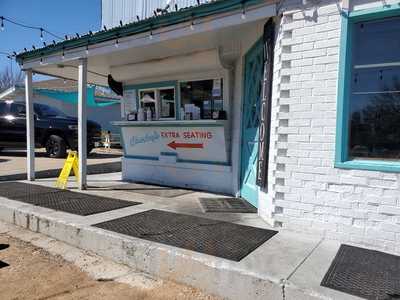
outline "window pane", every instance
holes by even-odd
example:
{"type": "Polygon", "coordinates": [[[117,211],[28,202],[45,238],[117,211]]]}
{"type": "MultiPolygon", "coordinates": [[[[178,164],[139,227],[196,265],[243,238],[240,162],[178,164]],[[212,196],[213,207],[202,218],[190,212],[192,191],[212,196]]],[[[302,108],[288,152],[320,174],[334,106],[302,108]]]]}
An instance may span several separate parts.
{"type": "Polygon", "coordinates": [[[149,109],[151,110],[153,116],[154,116],[156,111],[155,106],[156,104],[155,91],[151,90],[152,91],[141,91],[139,92],[140,106],[142,108],[146,111],[145,112],[149,109]]]}
{"type": "Polygon", "coordinates": [[[400,26],[400,17],[393,18],[390,18],[366,22],[360,22],[353,25],[353,60],[355,65],[386,63],[394,62],[395,61],[399,62],[400,44],[399,40],[400,26]]]}
{"type": "Polygon", "coordinates": [[[202,119],[211,119],[213,111],[219,111],[223,110],[223,83],[222,79],[213,79],[209,80],[194,81],[186,82],[182,82],[180,86],[181,92],[181,103],[183,108],[185,108],[185,104],[193,104],[200,108],[200,114],[202,119]]]}
{"type": "Polygon", "coordinates": [[[349,111],[350,115],[349,122],[349,154],[351,158],[378,159],[384,159],[393,160],[400,159],[400,110],[400,22],[400,18],[388,18],[383,20],[358,23],[354,24],[352,67],[349,101],[349,111]]]}
{"type": "Polygon", "coordinates": [[[160,90],[160,109],[161,113],[160,114],[161,118],[175,118],[175,94],[174,89],[162,89],[164,90],[160,90]]]}
{"type": "Polygon", "coordinates": [[[7,112],[7,103],[3,102],[0,102],[0,115],[5,115],[7,112]]]}

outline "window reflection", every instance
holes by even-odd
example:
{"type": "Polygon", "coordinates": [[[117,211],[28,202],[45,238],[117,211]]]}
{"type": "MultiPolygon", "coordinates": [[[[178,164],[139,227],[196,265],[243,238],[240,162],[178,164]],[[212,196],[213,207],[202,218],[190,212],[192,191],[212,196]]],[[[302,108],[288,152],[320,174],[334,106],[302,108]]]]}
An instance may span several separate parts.
{"type": "Polygon", "coordinates": [[[356,23],[353,30],[352,69],[352,80],[350,84],[349,109],[350,118],[349,146],[349,157],[354,158],[400,160],[400,34],[400,17],[365,22],[356,23]]]}

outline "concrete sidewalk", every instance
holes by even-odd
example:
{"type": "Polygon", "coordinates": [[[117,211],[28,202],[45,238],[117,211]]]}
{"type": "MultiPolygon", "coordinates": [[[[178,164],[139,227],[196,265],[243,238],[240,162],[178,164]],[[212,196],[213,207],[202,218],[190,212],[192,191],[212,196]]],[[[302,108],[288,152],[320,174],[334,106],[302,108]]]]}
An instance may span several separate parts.
{"type": "MultiPolygon", "coordinates": [[[[22,180],[26,180],[27,176],[26,171],[26,151],[22,150],[4,150],[0,152],[0,181],[22,180]]],[[[96,148],[88,157],[87,164],[88,162],[88,174],[98,174],[116,172],[121,172],[121,158],[122,152],[118,149],[111,149],[111,153],[100,148],[96,148]]],[[[35,154],[35,169],[36,178],[50,178],[57,177],[60,173],[66,159],[51,158],[47,157],[44,149],[36,149],[35,154]]]]}
{"type": "MultiPolygon", "coordinates": [[[[326,241],[312,236],[285,231],[281,231],[239,262],[232,261],[212,256],[107,231],[90,226],[97,223],[133,214],[151,209],[158,209],[199,216],[257,227],[269,228],[256,214],[203,213],[198,204],[198,198],[216,196],[208,193],[195,192],[172,198],[166,198],[135,193],[128,191],[112,190],[113,186],[122,184],[119,173],[89,176],[89,186],[93,186],[86,193],[116,198],[131,201],[140,201],[142,205],[133,206],[85,217],[65,213],[6,199],[0,197],[0,220],[30,229],[77,247],[94,252],[100,255],[154,276],[190,285],[203,290],[208,293],[230,299],[357,299],[359,298],[319,286],[321,281],[340,245],[334,241],[326,241]]],[[[53,186],[55,180],[40,180],[35,183],[53,186]]],[[[75,184],[71,181],[71,189],[75,184]]]]}

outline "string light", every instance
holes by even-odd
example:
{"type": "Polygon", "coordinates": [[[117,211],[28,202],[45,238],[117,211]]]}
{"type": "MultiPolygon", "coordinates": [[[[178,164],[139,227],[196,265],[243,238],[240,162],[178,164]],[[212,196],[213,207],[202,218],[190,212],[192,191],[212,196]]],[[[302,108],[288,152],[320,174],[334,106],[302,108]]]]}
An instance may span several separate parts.
{"type": "Polygon", "coordinates": [[[40,37],[42,41],[44,37],[44,33],[48,33],[47,34],[52,36],[57,39],[62,40],[63,40],[63,38],[42,27],[34,26],[27,25],[16,21],[12,19],[4,17],[5,16],[0,16],[1,24],[0,23],[0,28],[3,32],[5,28],[5,22],[8,22],[13,24],[27,29],[31,29],[40,31],[40,37]]]}
{"type": "Polygon", "coordinates": [[[244,20],[246,19],[246,13],[245,6],[243,3],[242,8],[242,10],[241,19],[244,20]]]}

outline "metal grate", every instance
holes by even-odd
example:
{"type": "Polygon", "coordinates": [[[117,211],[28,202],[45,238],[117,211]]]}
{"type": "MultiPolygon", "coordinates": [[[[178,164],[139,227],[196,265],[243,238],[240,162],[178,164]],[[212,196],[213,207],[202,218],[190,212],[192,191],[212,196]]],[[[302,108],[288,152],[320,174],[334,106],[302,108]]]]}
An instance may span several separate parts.
{"type": "Polygon", "coordinates": [[[243,199],[237,198],[200,198],[199,201],[202,208],[204,212],[212,212],[223,213],[221,212],[230,213],[257,213],[257,208],[252,205],[243,199]]]}
{"type": "Polygon", "coordinates": [[[345,245],[341,245],[339,250],[328,271],[321,282],[322,286],[330,288],[367,299],[400,299],[400,257],[382,252],[345,245]]]}
{"type": "Polygon", "coordinates": [[[254,227],[246,226],[188,215],[180,214],[157,210],[150,210],[144,212],[105,222],[94,225],[94,226],[119,233],[156,242],[203,253],[236,261],[239,261],[257,248],[276,234],[278,232],[254,227]]]}

